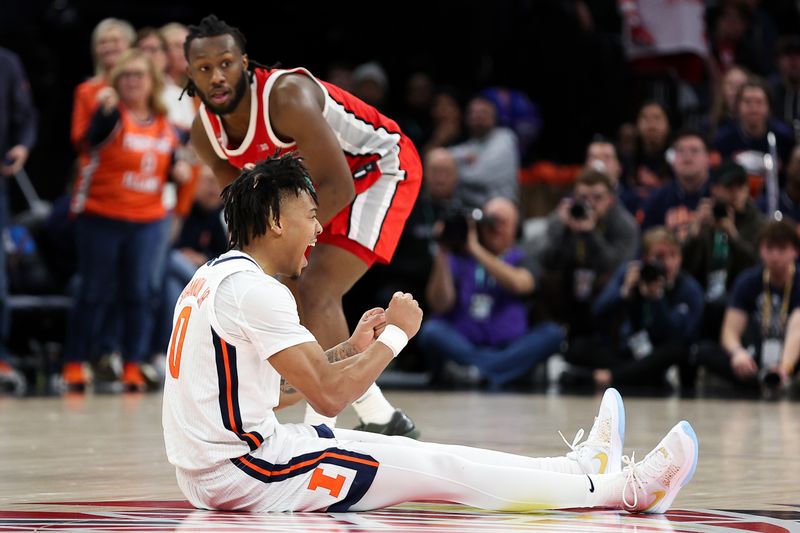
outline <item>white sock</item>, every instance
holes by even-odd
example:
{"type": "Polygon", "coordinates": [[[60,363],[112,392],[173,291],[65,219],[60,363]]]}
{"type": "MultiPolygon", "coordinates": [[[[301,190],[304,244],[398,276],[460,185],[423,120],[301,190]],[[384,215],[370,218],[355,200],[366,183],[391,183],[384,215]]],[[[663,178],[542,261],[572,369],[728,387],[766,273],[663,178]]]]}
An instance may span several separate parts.
{"type": "Polygon", "coordinates": [[[543,458],[531,458],[536,464],[535,468],[548,471],[571,474],[585,474],[577,461],[566,457],[545,457],[543,458]]]}
{"type": "MultiPolygon", "coordinates": [[[[622,509],[622,493],[627,477],[627,473],[622,472],[613,474],[592,474],[591,479],[595,482],[596,490],[590,500],[591,506],[596,507],[603,507],[617,509],[622,509]]],[[[632,494],[629,490],[628,498],[632,501],[632,494]]]]}
{"type": "Polygon", "coordinates": [[[395,411],[394,407],[388,402],[377,385],[373,383],[367,390],[364,395],[352,404],[361,421],[367,423],[385,424],[389,422],[395,411]]]}
{"type": "Polygon", "coordinates": [[[324,424],[333,429],[335,426],[337,419],[336,417],[326,417],[317,413],[307,402],[305,411],[304,422],[305,424],[316,425],[324,424]]]}

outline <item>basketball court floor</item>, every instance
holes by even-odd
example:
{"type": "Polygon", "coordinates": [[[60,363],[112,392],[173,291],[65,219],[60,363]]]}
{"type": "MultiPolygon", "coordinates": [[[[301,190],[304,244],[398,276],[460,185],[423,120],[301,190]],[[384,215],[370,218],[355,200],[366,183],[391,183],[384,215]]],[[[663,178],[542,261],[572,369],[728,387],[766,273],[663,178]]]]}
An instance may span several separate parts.
{"type": "MultiPolygon", "coordinates": [[[[643,457],[679,419],[692,422],[700,440],[700,457],[694,480],[683,489],[667,516],[630,515],[623,512],[575,510],[529,514],[488,513],[454,505],[410,504],[369,513],[256,515],[193,510],[182,497],[164,451],[161,429],[161,395],[90,395],[38,398],[0,398],[0,531],[268,531],[361,532],[384,531],[438,532],[513,532],[536,531],[587,532],[738,532],[800,532],[800,403],[726,399],[626,398],[627,424],[625,453],[643,457]]],[[[581,426],[588,432],[601,397],[546,394],[489,394],[478,392],[432,392],[386,391],[390,401],[411,414],[426,440],[472,445],[537,456],[563,455],[568,450],[556,432],[560,429],[569,440],[581,426]]],[[[298,422],[303,418],[301,405],[281,413],[281,421],[298,422]]],[[[343,428],[355,425],[356,417],[350,408],[338,420],[343,428]]]]}

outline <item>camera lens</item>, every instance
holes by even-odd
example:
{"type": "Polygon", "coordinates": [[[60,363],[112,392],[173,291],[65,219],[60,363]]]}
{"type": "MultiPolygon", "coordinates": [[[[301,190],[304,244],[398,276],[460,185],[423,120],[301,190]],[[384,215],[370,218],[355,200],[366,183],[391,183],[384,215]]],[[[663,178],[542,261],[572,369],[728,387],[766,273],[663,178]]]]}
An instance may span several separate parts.
{"type": "Polygon", "coordinates": [[[728,207],[726,203],[718,200],[713,203],[713,215],[716,220],[719,220],[728,217],[728,207]]]}
{"type": "Polygon", "coordinates": [[[651,283],[661,278],[665,277],[666,273],[665,268],[660,262],[654,261],[646,261],[642,267],[640,275],[642,280],[647,283],[651,283]]]}
{"type": "Polygon", "coordinates": [[[766,372],[762,378],[762,382],[764,386],[770,389],[776,389],[780,386],[781,380],[780,375],[776,372],[766,372]]]}
{"type": "Polygon", "coordinates": [[[574,219],[579,220],[587,218],[588,211],[586,205],[581,202],[576,202],[571,205],[569,212],[570,216],[574,219]]]}

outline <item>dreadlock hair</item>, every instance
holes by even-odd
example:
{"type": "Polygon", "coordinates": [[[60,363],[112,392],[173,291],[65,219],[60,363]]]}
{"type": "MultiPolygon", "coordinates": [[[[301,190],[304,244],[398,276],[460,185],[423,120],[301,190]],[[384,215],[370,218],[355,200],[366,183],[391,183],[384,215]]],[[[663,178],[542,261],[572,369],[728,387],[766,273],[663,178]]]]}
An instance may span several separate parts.
{"type": "Polygon", "coordinates": [[[213,37],[224,35],[231,35],[237,45],[241,49],[242,53],[246,53],[246,39],[242,32],[237,28],[229,25],[226,22],[219,20],[214,13],[203,18],[198,25],[190,25],[188,28],[189,32],[184,42],[184,53],[187,60],[189,56],[189,51],[191,43],[194,39],[213,37]]]}
{"type": "Polygon", "coordinates": [[[314,202],[318,203],[317,195],[307,170],[294,151],[281,156],[277,154],[258,163],[253,169],[245,171],[222,191],[222,197],[224,204],[224,218],[230,234],[229,249],[241,249],[246,246],[254,239],[265,234],[270,226],[270,217],[280,228],[280,206],[282,198],[291,193],[298,197],[304,191],[310,195],[314,202]]]}
{"type": "MultiPolygon", "coordinates": [[[[189,32],[184,42],[184,55],[188,62],[191,43],[194,39],[213,37],[224,35],[231,35],[243,54],[246,54],[246,39],[243,33],[237,28],[229,25],[224,21],[219,20],[214,13],[203,18],[198,25],[191,25],[187,28],[189,32]]],[[[196,90],[192,81],[188,80],[179,98],[180,99],[186,94],[191,97],[195,96],[196,90]]],[[[273,69],[280,65],[279,63],[269,67],[261,64],[251,59],[249,63],[251,82],[253,74],[252,69],[257,68],[273,69]]]]}

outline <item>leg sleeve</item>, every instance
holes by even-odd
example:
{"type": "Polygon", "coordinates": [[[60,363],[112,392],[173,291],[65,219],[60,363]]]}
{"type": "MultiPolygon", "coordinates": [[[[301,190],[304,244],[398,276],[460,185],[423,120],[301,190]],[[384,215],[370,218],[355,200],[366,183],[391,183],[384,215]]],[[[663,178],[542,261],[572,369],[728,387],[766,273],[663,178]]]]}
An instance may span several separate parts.
{"type": "Polygon", "coordinates": [[[350,509],[356,511],[371,510],[410,501],[440,501],[462,504],[488,510],[509,511],[522,511],[577,507],[592,507],[606,503],[602,499],[609,491],[609,487],[618,481],[618,475],[596,475],[568,474],[515,466],[528,464],[527,458],[474,448],[418,443],[411,454],[408,443],[393,441],[339,442],[340,446],[373,457],[380,465],[368,490],[350,509]]]}

